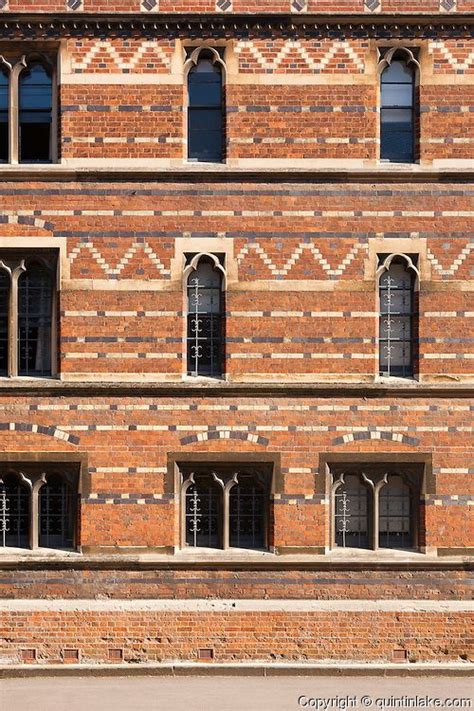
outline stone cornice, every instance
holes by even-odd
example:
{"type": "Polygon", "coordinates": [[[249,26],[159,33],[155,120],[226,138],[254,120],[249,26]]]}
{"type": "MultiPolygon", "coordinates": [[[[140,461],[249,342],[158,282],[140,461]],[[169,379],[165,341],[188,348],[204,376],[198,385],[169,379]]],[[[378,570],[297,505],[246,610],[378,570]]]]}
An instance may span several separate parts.
{"type": "Polygon", "coordinates": [[[328,36],[336,38],[340,36],[369,37],[377,39],[418,39],[443,36],[452,37],[464,37],[472,35],[474,15],[470,13],[460,13],[447,16],[442,14],[381,14],[368,16],[363,14],[348,15],[332,13],[306,15],[270,14],[227,15],[217,14],[158,14],[148,17],[139,14],[117,13],[111,15],[92,14],[10,13],[2,13],[0,20],[0,39],[42,40],[57,40],[65,37],[104,36],[188,37],[205,39],[215,37],[299,37],[315,38],[328,36]]]}
{"type": "Polygon", "coordinates": [[[18,396],[45,397],[65,396],[72,397],[165,397],[200,397],[209,398],[228,397],[275,398],[282,397],[341,398],[349,397],[370,398],[474,398],[474,384],[450,384],[434,385],[409,382],[405,385],[399,382],[395,385],[376,383],[372,384],[280,383],[185,382],[169,383],[119,382],[68,382],[47,379],[35,381],[3,380],[0,384],[0,397],[18,396]]]}

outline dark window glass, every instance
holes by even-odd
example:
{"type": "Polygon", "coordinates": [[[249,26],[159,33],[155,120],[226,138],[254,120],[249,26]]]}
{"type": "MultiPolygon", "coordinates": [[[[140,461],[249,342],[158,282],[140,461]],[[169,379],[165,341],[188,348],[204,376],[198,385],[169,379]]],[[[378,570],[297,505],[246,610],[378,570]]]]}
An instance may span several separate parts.
{"type": "Polygon", "coordinates": [[[411,548],[413,543],[411,523],[411,504],[410,489],[400,476],[389,477],[388,483],[380,490],[379,507],[379,547],[384,548],[411,548]]]}
{"type": "Polygon", "coordinates": [[[39,543],[41,547],[54,548],[69,548],[73,547],[74,527],[74,512],[73,499],[70,487],[60,476],[55,475],[48,477],[47,483],[42,486],[39,492],[39,543]]]}
{"type": "Polygon", "coordinates": [[[195,484],[191,484],[186,491],[186,545],[194,547],[222,548],[221,530],[222,514],[222,489],[214,480],[211,475],[201,474],[195,477],[195,484]]]}
{"type": "Polygon", "coordinates": [[[407,269],[406,261],[398,262],[394,260],[387,271],[382,274],[379,284],[380,306],[379,335],[379,363],[381,375],[404,377],[411,377],[414,371],[413,360],[414,292],[414,272],[407,269]]]}
{"type": "Polygon", "coordinates": [[[383,72],[381,78],[381,158],[393,162],[414,162],[415,129],[414,96],[415,75],[413,69],[402,60],[394,60],[383,72]]]}
{"type": "Polygon", "coordinates": [[[0,162],[8,162],[9,158],[8,120],[9,102],[9,78],[7,74],[0,69],[0,162]]]}
{"type": "Polygon", "coordinates": [[[188,374],[195,375],[218,376],[222,374],[222,299],[221,275],[211,262],[203,259],[199,263],[197,269],[191,273],[188,279],[187,354],[188,374]]]}
{"type": "Polygon", "coordinates": [[[50,162],[51,158],[52,93],[52,78],[42,64],[34,64],[22,72],[20,76],[19,89],[19,142],[20,162],[50,162]]]}
{"type": "Polygon", "coordinates": [[[369,495],[368,488],[362,482],[358,475],[346,475],[344,483],[337,488],[335,495],[335,531],[336,545],[342,547],[361,548],[366,549],[370,548],[369,541],[369,495]]]}
{"type": "Polygon", "coordinates": [[[211,162],[221,162],[223,157],[223,99],[221,66],[205,54],[201,54],[198,64],[191,69],[188,76],[188,93],[189,97],[188,112],[188,160],[211,162]]]}
{"type": "Polygon", "coordinates": [[[17,477],[13,476],[6,476],[0,482],[0,546],[27,548],[29,544],[30,500],[30,494],[27,488],[20,483],[17,477]]]}
{"type": "Polygon", "coordinates": [[[235,547],[253,549],[265,548],[266,493],[262,485],[251,475],[239,474],[239,482],[231,488],[229,504],[230,514],[230,546],[235,547]]]}
{"type": "Polygon", "coordinates": [[[8,336],[9,332],[8,328],[9,310],[10,276],[4,271],[0,269],[0,375],[4,376],[8,374],[8,336]]]}
{"type": "Polygon", "coordinates": [[[52,315],[53,274],[40,264],[31,264],[24,273],[20,276],[18,286],[18,302],[19,375],[44,376],[51,375],[51,337],[52,315]]]}

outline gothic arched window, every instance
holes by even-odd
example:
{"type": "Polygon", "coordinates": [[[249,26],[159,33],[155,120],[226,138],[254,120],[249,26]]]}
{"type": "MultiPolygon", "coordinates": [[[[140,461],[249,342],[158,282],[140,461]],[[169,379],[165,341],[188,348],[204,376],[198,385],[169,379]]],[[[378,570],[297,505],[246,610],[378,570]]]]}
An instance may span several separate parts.
{"type": "Polygon", "coordinates": [[[223,299],[222,284],[223,272],[218,262],[210,257],[204,256],[199,258],[197,263],[193,260],[192,267],[187,280],[187,372],[191,375],[218,376],[222,375],[223,363],[223,299]]]}
{"type": "Polygon", "coordinates": [[[39,547],[56,548],[72,548],[74,543],[74,505],[71,488],[62,476],[52,474],[39,491],[39,547]]]}
{"type": "Polygon", "coordinates": [[[415,132],[416,128],[415,97],[416,65],[410,61],[404,50],[396,52],[392,50],[387,53],[385,61],[386,66],[383,70],[381,76],[381,137],[380,156],[382,160],[400,163],[412,163],[415,159],[415,132]]]}
{"type": "Polygon", "coordinates": [[[349,474],[342,478],[335,491],[335,542],[338,547],[365,548],[370,548],[369,504],[369,489],[358,474],[349,474]]]}
{"type": "Polygon", "coordinates": [[[223,119],[224,107],[222,65],[219,56],[215,50],[209,49],[204,49],[191,61],[195,62],[188,73],[188,159],[193,161],[212,162],[221,162],[223,158],[223,119]]]}
{"type": "Polygon", "coordinates": [[[416,269],[411,259],[407,258],[402,255],[396,255],[386,259],[380,269],[379,284],[379,374],[385,376],[410,377],[414,375],[415,334],[416,316],[415,291],[416,269]]]}
{"type": "Polygon", "coordinates": [[[21,72],[19,82],[19,158],[20,162],[32,163],[37,162],[43,163],[51,161],[51,145],[52,109],[53,102],[52,93],[52,75],[42,63],[36,62],[28,66],[21,72]]]}
{"type": "Polygon", "coordinates": [[[411,511],[411,493],[409,487],[400,476],[388,476],[388,482],[380,489],[379,500],[379,547],[384,548],[411,548],[413,544],[412,518],[411,511]]]}
{"type": "Polygon", "coordinates": [[[230,547],[257,549],[266,548],[266,519],[267,497],[266,489],[256,476],[252,475],[239,474],[237,483],[230,489],[229,498],[229,513],[230,547]]]}
{"type": "Polygon", "coordinates": [[[0,546],[5,547],[29,548],[30,526],[30,490],[20,480],[16,474],[9,474],[0,478],[0,546]]]}
{"type": "Polygon", "coordinates": [[[186,545],[194,547],[222,548],[222,502],[223,496],[221,488],[211,474],[199,474],[195,476],[194,481],[187,486],[185,494],[185,519],[186,545]]]}
{"type": "Polygon", "coordinates": [[[25,272],[19,277],[18,286],[18,347],[19,364],[18,371],[19,375],[46,376],[51,374],[51,341],[52,319],[53,272],[46,266],[38,262],[31,262],[25,272]]]}

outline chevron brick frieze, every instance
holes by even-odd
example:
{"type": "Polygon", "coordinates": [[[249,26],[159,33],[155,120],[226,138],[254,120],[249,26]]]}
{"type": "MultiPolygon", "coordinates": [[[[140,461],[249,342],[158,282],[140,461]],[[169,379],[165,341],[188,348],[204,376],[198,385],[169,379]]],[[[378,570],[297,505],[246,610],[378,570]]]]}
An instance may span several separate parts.
{"type": "Polygon", "coordinates": [[[289,73],[307,72],[323,72],[329,70],[349,71],[353,73],[362,73],[365,69],[365,62],[361,44],[345,40],[339,41],[329,40],[315,41],[293,40],[288,39],[265,42],[258,40],[242,40],[236,43],[236,52],[240,58],[239,62],[241,70],[247,70],[271,72],[282,70],[289,73]]]}
{"type": "Polygon", "coordinates": [[[437,40],[429,43],[429,52],[433,55],[434,65],[435,72],[455,73],[474,72],[474,51],[469,43],[462,41],[449,41],[437,40]]]}
{"type": "Polygon", "coordinates": [[[146,242],[134,242],[131,246],[118,261],[115,266],[111,266],[102,255],[100,251],[94,245],[93,241],[82,241],[69,253],[69,259],[71,266],[83,250],[88,250],[95,261],[101,268],[107,276],[120,276],[124,269],[141,250],[149,259],[158,272],[165,278],[169,278],[170,274],[170,270],[166,268],[154,251],[146,242]]]}
{"type": "Polygon", "coordinates": [[[115,41],[109,40],[84,40],[74,49],[72,63],[72,72],[90,71],[91,72],[105,70],[127,73],[134,72],[164,70],[169,72],[172,52],[172,47],[169,42],[164,44],[156,41],[146,40],[115,41]]]}

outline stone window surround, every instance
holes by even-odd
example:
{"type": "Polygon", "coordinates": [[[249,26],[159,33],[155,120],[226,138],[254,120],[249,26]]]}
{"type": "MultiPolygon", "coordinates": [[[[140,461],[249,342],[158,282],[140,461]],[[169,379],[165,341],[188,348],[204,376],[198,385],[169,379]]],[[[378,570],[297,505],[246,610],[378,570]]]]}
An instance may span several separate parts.
{"type": "Polygon", "coordinates": [[[50,159],[52,163],[58,163],[58,72],[56,55],[53,60],[51,53],[33,50],[24,54],[19,58],[13,58],[0,54],[0,69],[9,73],[9,111],[8,124],[9,146],[9,165],[19,165],[19,85],[21,72],[33,62],[39,62],[48,68],[51,73],[52,81],[52,115],[50,159]]]}
{"type": "MultiPolygon", "coordinates": [[[[435,493],[435,479],[433,473],[431,455],[426,453],[401,453],[397,452],[387,453],[367,453],[361,452],[345,453],[326,453],[320,455],[316,488],[323,487],[327,493],[329,504],[329,523],[328,527],[329,535],[327,553],[336,550],[347,555],[353,555],[354,549],[342,549],[335,544],[335,493],[337,486],[337,482],[333,482],[332,477],[334,470],[340,471],[344,465],[350,466],[351,473],[362,467],[369,469],[373,467],[379,470],[385,466],[396,471],[402,470],[404,465],[419,470],[419,501],[421,502],[427,494],[435,493]]],[[[376,485],[373,488],[373,498],[372,515],[374,522],[372,529],[372,543],[371,550],[375,553],[381,550],[388,555],[392,554],[392,550],[380,549],[378,543],[378,495],[381,487],[376,485]]],[[[420,521],[418,514],[414,527],[415,534],[414,551],[421,553],[428,553],[433,552],[425,545],[420,545],[419,540],[420,521]]]]}
{"type": "MultiPolygon", "coordinates": [[[[10,282],[8,312],[8,378],[20,377],[18,373],[18,284],[20,276],[27,270],[25,263],[28,259],[33,258],[40,261],[55,261],[51,266],[53,277],[52,309],[51,318],[51,377],[57,377],[58,372],[57,361],[58,305],[58,269],[59,259],[56,250],[38,248],[34,249],[26,247],[18,250],[18,243],[16,248],[5,248],[0,243],[0,271],[5,272],[10,276],[10,282]],[[10,260],[16,263],[11,265],[10,260]]],[[[32,376],[20,376],[28,378],[32,376]]]]}
{"type": "MultiPolygon", "coordinates": [[[[87,456],[83,454],[70,455],[63,452],[27,452],[19,451],[0,454],[0,470],[2,474],[9,473],[17,473],[29,489],[30,498],[29,550],[36,551],[39,547],[39,493],[41,488],[47,481],[48,474],[47,470],[48,466],[53,467],[56,473],[59,468],[65,468],[61,473],[66,479],[69,484],[73,486],[73,498],[76,494],[74,537],[73,548],[79,550],[78,532],[79,508],[77,504],[81,494],[88,469],[87,464],[87,456]],[[22,473],[22,467],[26,469],[22,473]]],[[[18,555],[23,555],[26,549],[18,549],[18,555]]],[[[3,554],[1,547],[0,554],[3,554]]]]}

